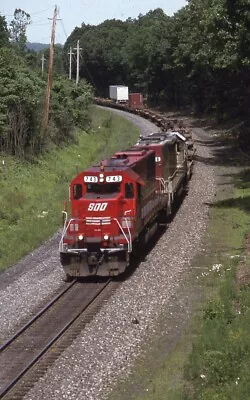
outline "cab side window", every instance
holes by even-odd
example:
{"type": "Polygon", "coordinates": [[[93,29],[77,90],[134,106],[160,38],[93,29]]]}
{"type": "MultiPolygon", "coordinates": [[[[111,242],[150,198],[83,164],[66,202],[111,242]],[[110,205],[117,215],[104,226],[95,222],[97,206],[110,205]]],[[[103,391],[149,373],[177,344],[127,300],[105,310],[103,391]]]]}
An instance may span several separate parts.
{"type": "Polygon", "coordinates": [[[133,183],[126,183],[125,186],[125,197],[128,199],[134,198],[134,188],[133,183]]]}
{"type": "Polygon", "coordinates": [[[82,196],[82,185],[80,184],[75,184],[73,187],[73,198],[76,200],[80,199],[82,196]]]}

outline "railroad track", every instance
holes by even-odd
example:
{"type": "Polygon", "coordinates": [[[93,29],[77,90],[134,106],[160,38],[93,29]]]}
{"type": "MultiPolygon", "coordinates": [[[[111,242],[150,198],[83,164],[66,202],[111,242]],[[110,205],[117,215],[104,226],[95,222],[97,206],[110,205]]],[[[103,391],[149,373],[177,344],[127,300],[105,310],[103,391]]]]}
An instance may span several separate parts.
{"type": "MultiPolygon", "coordinates": [[[[120,284],[119,282],[108,280],[101,283],[83,283],[75,281],[69,285],[54,299],[47,305],[10,339],[0,347],[0,399],[4,398],[5,400],[21,399],[41,376],[44,374],[47,369],[72,342],[79,334],[87,323],[90,321],[103,304],[117,288],[120,284]]],[[[109,104],[99,99],[94,102],[100,105],[116,108],[136,114],[152,121],[163,130],[172,129],[178,129],[182,131],[189,140],[190,134],[189,130],[184,127],[182,123],[176,120],[167,118],[158,113],[157,114],[150,110],[132,110],[127,107],[109,104]]]]}
{"type": "Polygon", "coordinates": [[[167,117],[162,113],[158,111],[152,109],[144,108],[137,108],[131,107],[126,104],[122,104],[116,103],[109,99],[94,97],[93,100],[94,104],[105,107],[116,109],[133,114],[137,115],[148,120],[149,120],[161,129],[161,131],[177,131],[183,135],[186,139],[188,158],[190,161],[194,159],[195,151],[194,142],[191,129],[187,127],[183,119],[174,117],[167,117]]]}
{"type": "Polygon", "coordinates": [[[16,400],[22,398],[47,369],[72,342],[79,334],[84,327],[93,317],[103,304],[114,292],[121,283],[109,279],[101,282],[93,282],[83,283],[75,280],[71,283],[58,295],[51,301],[22,328],[5,343],[0,348],[0,399],[16,400]]]}
{"type": "Polygon", "coordinates": [[[109,99],[94,97],[93,102],[98,105],[116,109],[138,115],[144,118],[149,120],[156,125],[161,128],[162,131],[173,130],[177,130],[183,134],[188,140],[192,140],[192,135],[190,129],[186,126],[184,121],[182,119],[174,117],[167,117],[162,113],[158,111],[152,109],[146,108],[137,108],[131,107],[126,104],[116,103],[109,99]]]}

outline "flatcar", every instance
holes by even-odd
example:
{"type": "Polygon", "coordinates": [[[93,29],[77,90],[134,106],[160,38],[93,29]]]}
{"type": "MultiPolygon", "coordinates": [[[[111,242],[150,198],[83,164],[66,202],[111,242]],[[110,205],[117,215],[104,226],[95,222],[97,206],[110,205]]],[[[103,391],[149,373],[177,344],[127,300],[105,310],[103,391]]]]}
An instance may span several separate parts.
{"type": "Polygon", "coordinates": [[[105,159],[93,166],[81,172],[71,181],[69,191],[69,198],[71,206],[70,214],[64,211],[65,220],[61,239],[59,245],[60,259],[66,275],[66,279],[77,277],[100,276],[115,276],[123,273],[130,263],[131,256],[139,247],[143,249],[145,245],[156,231],[159,224],[165,223],[171,214],[173,206],[186,186],[192,170],[192,161],[188,152],[187,139],[179,132],[168,131],[164,132],[153,133],[145,137],[140,137],[137,143],[132,147],[124,151],[116,152],[111,158],[105,159]]]}

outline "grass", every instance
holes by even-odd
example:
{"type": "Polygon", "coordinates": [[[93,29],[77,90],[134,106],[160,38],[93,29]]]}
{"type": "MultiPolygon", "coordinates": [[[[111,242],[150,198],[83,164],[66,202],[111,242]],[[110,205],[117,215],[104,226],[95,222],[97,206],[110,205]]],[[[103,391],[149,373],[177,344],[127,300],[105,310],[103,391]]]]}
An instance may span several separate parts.
{"type": "Polygon", "coordinates": [[[214,250],[214,258],[217,262],[216,281],[210,283],[213,289],[213,294],[204,306],[198,321],[200,328],[193,343],[193,348],[185,367],[185,375],[186,383],[182,398],[191,400],[200,399],[205,400],[248,399],[250,391],[249,369],[250,365],[250,342],[249,338],[250,322],[250,292],[249,288],[250,280],[243,285],[239,285],[237,277],[239,269],[244,265],[245,271],[249,271],[249,255],[245,250],[245,240],[249,230],[250,217],[249,210],[249,203],[250,189],[238,184],[230,197],[216,202],[213,207],[209,232],[211,239],[211,246],[214,250]]]}
{"type": "Polygon", "coordinates": [[[139,134],[138,130],[132,123],[111,112],[94,107],[90,110],[91,127],[88,133],[81,131],[77,132],[77,143],[61,149],[55,149],[31,162],[21,161],[14,157],[3,155],[4,163],[0,167],[0,183],[1,187],[0,200],[1,207],[0,212],[0,271],[16,262],[56,232],[62,223],[61,211],[63,207],[63,201],[68,197],[68,185],[73,176],[96,161],[134,143],[139,134]]]}

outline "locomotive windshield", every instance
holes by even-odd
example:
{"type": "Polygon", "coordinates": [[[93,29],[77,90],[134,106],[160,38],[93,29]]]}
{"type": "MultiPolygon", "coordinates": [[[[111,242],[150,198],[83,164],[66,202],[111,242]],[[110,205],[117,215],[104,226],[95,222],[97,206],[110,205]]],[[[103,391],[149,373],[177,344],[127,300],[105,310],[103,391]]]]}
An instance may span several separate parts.
{"type": "Polygon", "coordinates": [[[86,189],[87,193],[104,194],[110,194],[120,192],[120,183],[87,183],[86,185],[86,189]]]}

